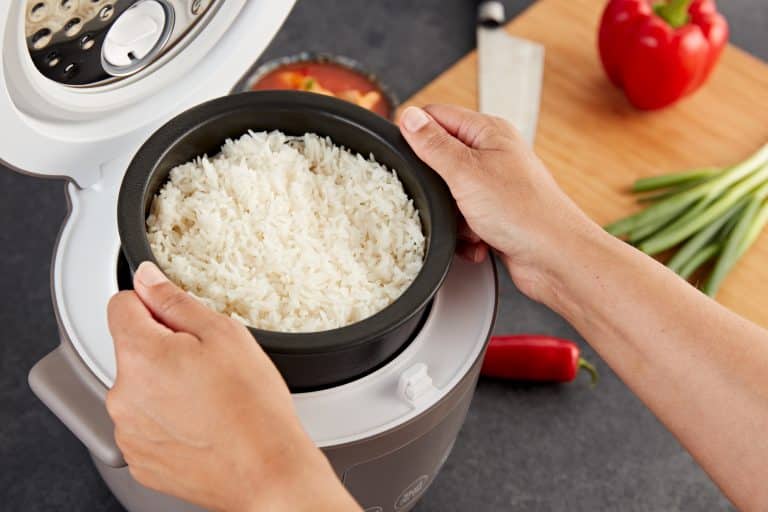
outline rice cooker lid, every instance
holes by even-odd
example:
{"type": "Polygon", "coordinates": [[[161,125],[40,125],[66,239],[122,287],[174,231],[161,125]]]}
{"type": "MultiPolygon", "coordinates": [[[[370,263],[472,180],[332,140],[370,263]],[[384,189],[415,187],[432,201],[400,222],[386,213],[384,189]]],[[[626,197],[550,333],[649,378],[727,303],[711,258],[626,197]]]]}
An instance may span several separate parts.
{"type": "Polygon", "coordinates": [[[107,162],[133,153],[148,135],[169,118],[197,103],[227,93],[271,40],[292,7],[294,0],[17,0],[0,3],[0,117],[3,121],[3,135],[0,139],[0,158],[9,166],[32,174],[69,177],[84,188],[98,182],[107,162]]]}

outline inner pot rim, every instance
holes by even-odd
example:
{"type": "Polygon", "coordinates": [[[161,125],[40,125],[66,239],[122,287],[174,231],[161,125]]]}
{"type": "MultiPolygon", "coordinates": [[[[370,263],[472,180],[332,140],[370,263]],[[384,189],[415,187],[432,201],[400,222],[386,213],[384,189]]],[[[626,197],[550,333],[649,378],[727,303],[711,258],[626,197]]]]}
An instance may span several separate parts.
{"type": "MultiPolygon", "coordinates": [[[[371,316],[349,325],[324,331],[291,333],[265,330],[248,325],[250,331],[266,351],[277,354],[306,354],[342,351],[377,339],[396,329],[422,311],[440,287],[448,272],[456,245],[456,224],[455,207],[449,191],[442,179],[415,155],[394,124],[375,114],[344,101],[312,93],[289,91],[262,91],[244,93],[215,99],[192,108],[172,119],[149,137],[133,158],[123,179],[118,200],[118,225],[122,248],[132,272],[145,260],[155,261],[146,234],[146,211],[156,190],[150,190],[149,182],[158,173],[171,170],[160,168],[160,164],[171,152],[197,132],[220,120],[262,112],[300,116],[309,124],[309,120],[327,123],[333,129],[353,129],[356,140],[376,143],[394,159],[404,161],[406,165],[395,169],[399,177],[406,175],[425,197],[426,210],[418,208],[423,226],[428,222],[430,226],[423,266],[411,285],[390,305],[371,316]]],[[[330,134],[318,133],[351,150],[358,151],[347,141],[338,141],[330,134]]],[[[382,155],[374,155],[380,163],[382,155]]],[[[271,129],[258,127],[253,130],[271,129]]]]}

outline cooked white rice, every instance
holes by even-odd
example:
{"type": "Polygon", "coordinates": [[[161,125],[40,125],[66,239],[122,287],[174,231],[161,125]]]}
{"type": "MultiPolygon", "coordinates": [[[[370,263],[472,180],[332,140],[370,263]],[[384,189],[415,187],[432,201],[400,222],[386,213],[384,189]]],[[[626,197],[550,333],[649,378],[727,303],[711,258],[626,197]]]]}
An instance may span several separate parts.
{"type": "Polygon", "coordinates": [[[148,239],[157,261],[170,278],[212,308],[258,328],[287,332],[314,332],[344,326],[368,317],[388,306],[405,291],[422,267],[425,244],[418,213],[395,173],[373,159],[354,154],[313,133],[296,138],[276,131],[245,134],[237,141],[227,140],[218,156],[199,158],[172,169],[168,180],[153,201],[147,221],[148,239]]]}

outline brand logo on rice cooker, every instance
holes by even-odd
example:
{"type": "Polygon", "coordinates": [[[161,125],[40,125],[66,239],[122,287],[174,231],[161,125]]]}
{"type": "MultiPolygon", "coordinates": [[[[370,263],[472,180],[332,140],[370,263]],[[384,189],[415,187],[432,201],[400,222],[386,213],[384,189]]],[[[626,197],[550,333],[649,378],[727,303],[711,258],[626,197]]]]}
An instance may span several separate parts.
{"type": "Polygon", "coordinates": [[[422,475],[405,489],[395,503],[395,509],[400,510],[412,503],[426,489],[429,476],[427,475],[422,475]]]}

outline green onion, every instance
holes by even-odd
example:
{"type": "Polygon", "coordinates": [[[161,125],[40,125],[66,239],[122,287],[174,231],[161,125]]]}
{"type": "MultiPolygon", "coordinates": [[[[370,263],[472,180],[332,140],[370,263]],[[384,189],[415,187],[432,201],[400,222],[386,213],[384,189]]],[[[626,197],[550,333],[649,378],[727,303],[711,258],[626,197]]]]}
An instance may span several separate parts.
{"type": "MultiPolygon", "coordinates": [[[[731,232],[740,218],[740,214],[736,212],[736,214],[730,217],[721,230],[718,234],[717,237],[718,242],[725,242],[731,232]]],[[[745,198],[741,204],[741,210],[745,207],[748,201],[748,198],[745,198]]]]}
{"type": "Polygon", "coordinates": [[[675,253],[667,263],[667,266],[674,271],[682,275],[682,269],[691,259],[695,258],[698,251],[707,244],[714,240],[721,229],[731,218],[738,218],[735,214],[739,212],[744,206],[745,202],[743,201],[733,206],[728,212],[692,237],[675,253]]]}
{"type": "Polygon", "coordinates": [[[638,179],[633,185],[632,190],[634,193],[652,191],[667,188],[690,184],[692,182],[699,182],[721,172],[721,168],[710,167],[706,168],[698,169],[683,172],[638,179]]]}
{"type": "Polygon", "coordinates": [[[768,223],[768,143],[747,159],[734,166],[723,168],[706,167],[670,174],[639,179],[632,186],[633,193],[646,193],[637,199],[651,204],[645,209],[606,226],[606,230],[616,236],[621,236],[647,254],[653,255],[674,249],[666,265],[686,279],[711,260],[717,259],[703,286],[703,290],[713,296],[720,287],[727,274],[755,241],[768,223]]]}
{"type": "MultiPolygon", "coordinates": [[[[742,250],[748,242],[748,236],[754,221],[762,203],[765,198],[765,193],[758,194],[756,193],[747,206],[744,212],[728,237],[722,252],[719,257],[711,274],[704,285],[703,290],[707,295],[714,296],[717,292],[727,274],[735,264],[744,251],[742,250]]],[[[761,188],[768,192],[768,183],[761,188]]]]}
{"type": "Polygon", "coordinates": [[[764,202],[757,213],[748,233],[744,243],[740,249],[740,255],[743,255],[756,240],[768,221],[768,202],[764,202]]]}
{"type": "Polygon", "coordinates": [[[660,214],[655,218],[637,226],[627,233],[628,240],[633,244],[636,244],[646,238],[650,235],[655,233],[672,222],[676,217],[676,212],[669,212],[671,213],[660,214]]]}
{"type": "Polygon", "coordinates": [[[722,246],[719,244],[710,244],[697,253],[680,269],[678,273],[683,279],[687,279],[699,268],[715,256],[721,250],[722,246]]]}
{"type": "Polygon", "coordinates": [[[646,225],[652,224],[661,220],[671,218],[683,211],[692,203],[696,201],[697,195],[693,194],[694,190],[691,190],[674,197],[670,197],[655,204],[643,211],[614,223],[605,228],[608,232],[617,236],[621,236],[646,225]]]}
{"type": "Polygon", "coordinates": [[[712,178],[711,177],[693,181],[669,188],[655,193],[642,195],[637,198],[637,202],[643,204],[643,203],[656,202],[660,200],[687,190],[689,190],[712,178]]]}
{"type": "Polygon", "coordinates": [[[690,211],[673,224],[664,228],[652,238],[645,241],[638,247],[648,254],[655,254],[672,247],[708,224],[724,213],[738,201],[758,186],[768,178],[768,164],[758,168],[755,172],[736,184],[721,195],[716,195],[713,191],[721,191],[715,188],[706,195],[713,200],[703,212],[697,212],[694,216],[690,211]]]}

